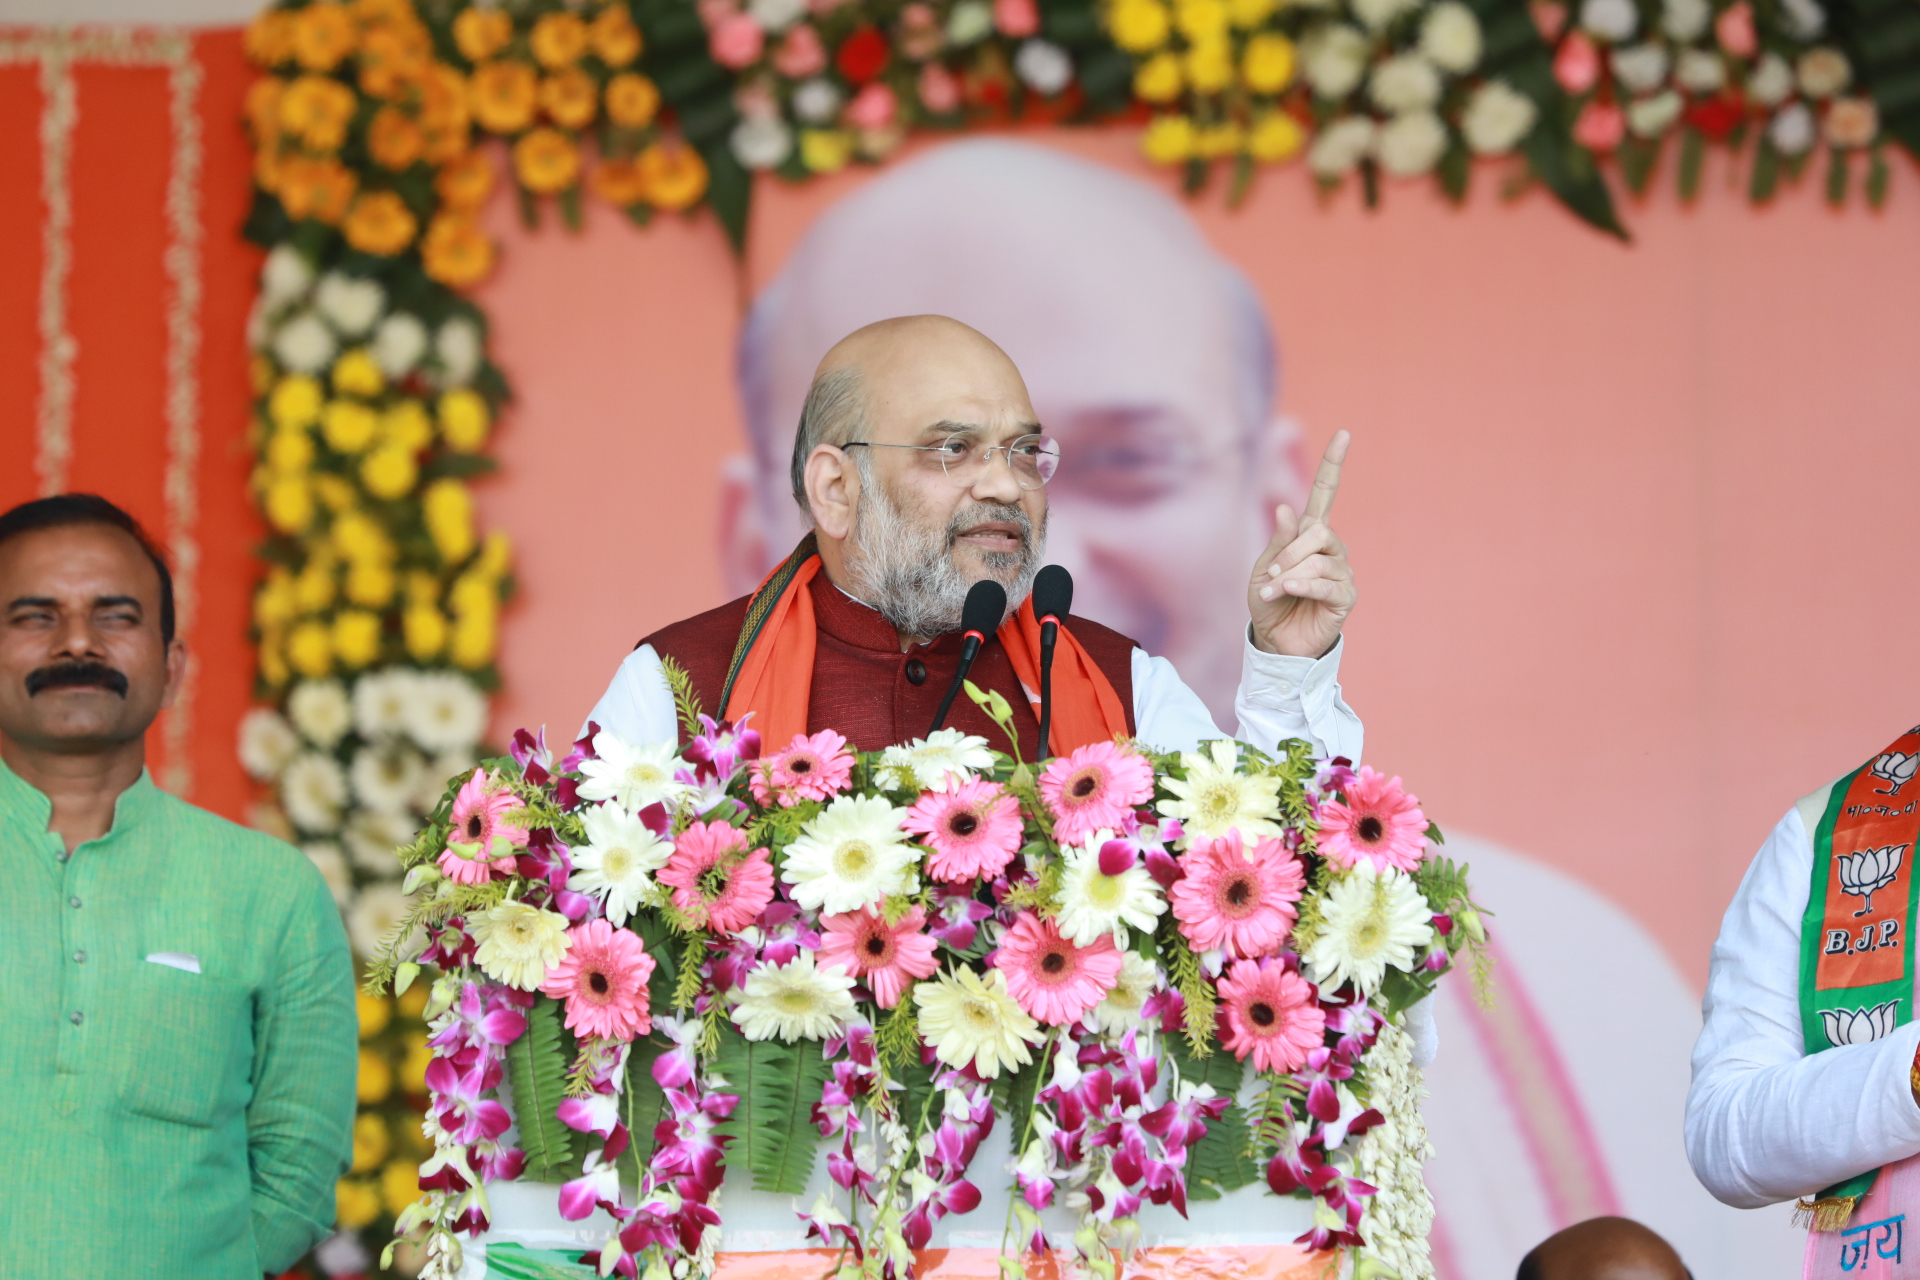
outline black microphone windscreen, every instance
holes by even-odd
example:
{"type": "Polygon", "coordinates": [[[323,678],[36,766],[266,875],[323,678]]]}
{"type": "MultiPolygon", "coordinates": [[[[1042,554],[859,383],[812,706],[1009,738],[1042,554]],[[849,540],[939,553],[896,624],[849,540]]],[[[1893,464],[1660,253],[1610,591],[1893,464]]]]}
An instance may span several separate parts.
{"type": "Polygon", "coordinates": [[[1073,595],[1073,584],[1070,573],[1060,565],[1049,565],[1042,568],[1035,577],[1031,596],[1035,618],[1043,618],[1050,615],[1063,621],[1069,614],[1073,595]]]}
{"type": "Polygon", "coordinates": [[[973,584],[964,602],[961,623],[961,631],[976,631],[990,638],[999,628],[1005,617],[1007,601],[1006,592],[999,582],[989,579],[983,579],[973,584]]]}

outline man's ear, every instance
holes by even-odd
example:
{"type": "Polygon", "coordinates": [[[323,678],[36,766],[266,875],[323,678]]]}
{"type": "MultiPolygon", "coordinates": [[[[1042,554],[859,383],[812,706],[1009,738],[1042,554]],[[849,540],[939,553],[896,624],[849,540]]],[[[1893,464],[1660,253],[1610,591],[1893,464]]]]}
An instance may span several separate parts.
{"type": "Polygon", "coordinates": [[[166,684],[160,705],[163,709],[171,707],[184,687],[188,671],[189,657],[185,640],[177,636],[168,645],[166,659],[166,684]]]}
{"type": "Polygon", "coordinates": [[[807,460],[804,472],[805,487],[815,526],[822,537],[844,542],[851,532],[859,491],[859,479],[856,466],[848,453],[835,445],[822,444],[815,447],[807,460]]]}

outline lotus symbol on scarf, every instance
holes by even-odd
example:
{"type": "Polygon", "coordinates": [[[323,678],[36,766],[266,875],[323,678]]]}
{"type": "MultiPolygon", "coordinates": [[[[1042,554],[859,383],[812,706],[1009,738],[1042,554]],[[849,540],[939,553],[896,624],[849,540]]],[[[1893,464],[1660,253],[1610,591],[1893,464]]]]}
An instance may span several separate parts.
{"type": "Polygon", "coordinates": [[[1889,751],[1878,756],[1869,766],[1871,774],[1875,777],[1892,784],[1890,788],[1879,789],[1876,794],[1898,795],[1900,788],[1913,779],[1920,764],[1920,752],[1905,754],[1895,751],[1889,751]]]}
{"type": "Polygon", "coordinates": [[[1890,1001],[1871,1008],[1821,1010],[1826,1038],[1834,1047],[1870,1043],[1888,1035],[1895,1029],[1898,1001],[1890,1001]]]}
{"type": "Polygon", "coordinates": [[[1845,893],[1864,897],[1865,905],[1853,914],[1855,918],[1872,913],[1872,894],[1891,884],[1895,878],[1904,852],[1909,846],[1901,843],[1842,855],[1838,859],[1841,886],[1845,893]]]}

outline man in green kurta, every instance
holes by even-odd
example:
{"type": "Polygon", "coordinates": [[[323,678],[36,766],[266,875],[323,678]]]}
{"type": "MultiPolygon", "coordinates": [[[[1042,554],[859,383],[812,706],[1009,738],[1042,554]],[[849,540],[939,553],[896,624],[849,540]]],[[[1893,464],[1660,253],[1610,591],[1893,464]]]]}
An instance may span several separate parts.
{"type": "Polygon", "coordinates": [[[350,1162],[357,1042],[350,954],[331,896],[316,869],[294,849],[161,793],[144,770],[144,733],[186,672],[166,565],[130,518],[103,498],[69,495],[22,504],[0,518],[0,861],[6,867],[0,974],[0,1275],[12,1280],[123,1276],[154,1280],[250,1280],[286,1269],[327,1232],[334,1218],[334,1184],[350,1162]]]}

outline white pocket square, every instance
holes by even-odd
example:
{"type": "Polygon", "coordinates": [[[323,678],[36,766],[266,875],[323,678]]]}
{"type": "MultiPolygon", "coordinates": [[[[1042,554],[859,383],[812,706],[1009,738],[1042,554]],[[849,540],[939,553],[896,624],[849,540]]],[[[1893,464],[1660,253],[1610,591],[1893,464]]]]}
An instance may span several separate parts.
{"type": "Polygon", "coordinates": [[[150,953],[146,958],[147,962],[174,968],[188,973],[201,974],[201,965],[198,957],[189,953],[169,952],[150,953]]]}

